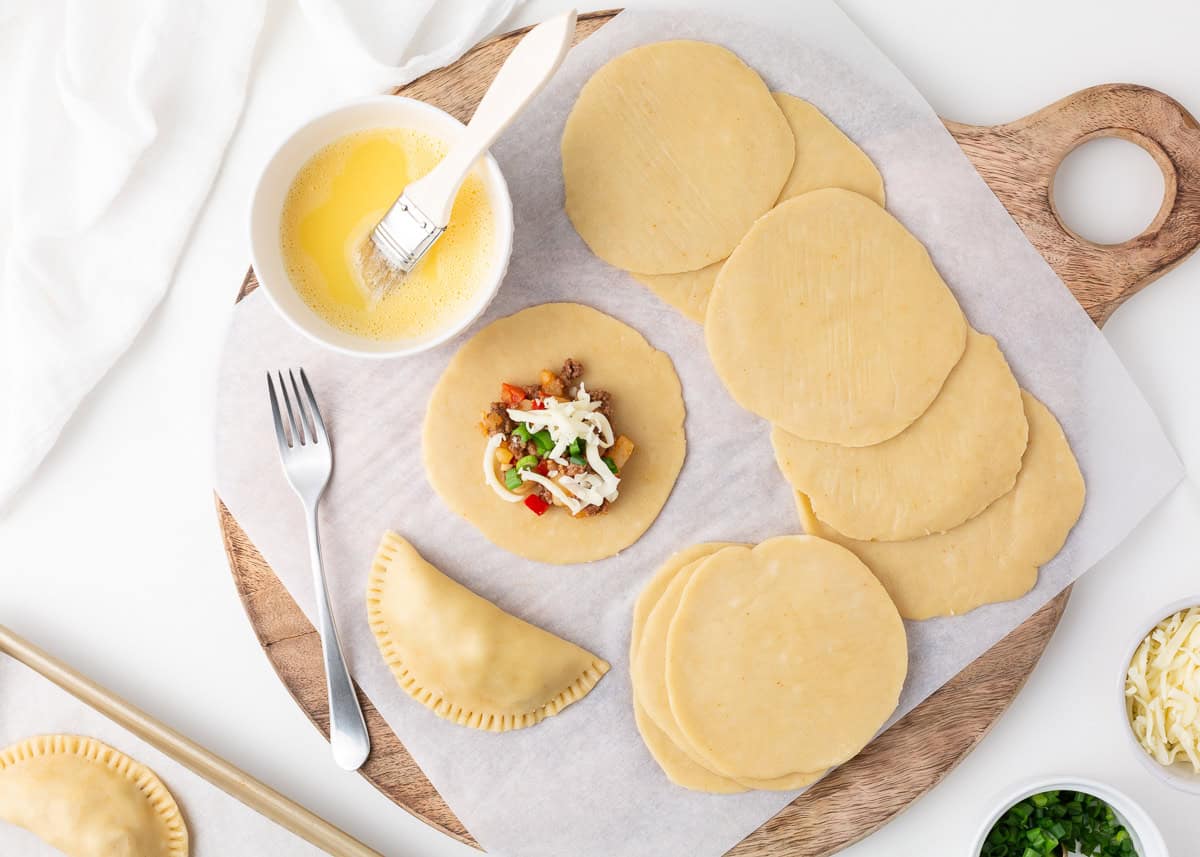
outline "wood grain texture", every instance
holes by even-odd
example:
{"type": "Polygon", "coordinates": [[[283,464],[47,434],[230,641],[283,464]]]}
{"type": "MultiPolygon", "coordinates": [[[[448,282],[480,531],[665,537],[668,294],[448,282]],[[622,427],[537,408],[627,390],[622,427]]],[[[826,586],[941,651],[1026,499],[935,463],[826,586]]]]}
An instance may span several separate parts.
{"type": "Polygon", "coordinates": [[[1126,299],[1175,266],[1195,250],[1200,228],[1200,130],[1195,119],[1173,98],[1144,86],[1116,83],[1087,88],[1014,122],[985,128],[946,121],[947,128],[1031,241],[1080,301],[1099,325],[1126,299]],[[1063,158],[1081,144],[1105,136],[1122,138],[1142,146],[1158,164],[1164,176],[1164,200],[1147,230],[1124,243],[1099,245],[1076,235],[1061,221],[1053,200],[1053,177],[1063,158]]]}
{"type": "MultiPolygon", "coordinates": [[[[1143,87],[1115,84],[1086,89],[1023,119],[1001,126],[981,127],[945,122],[951,133],[1018,224],[1099,325],[1123,300],[1181,261],[1200,243],[1200,139],[1195,120],[1171,98],[1143,87]],[[1121,245],[1100,246],[1074,235],[1060,223],[1052,202],[1052,176],[1066,153],[1089,138],[1108,135],[1124,137],[1145,146],[1165,172],[1167,192],[1162,209],[1145,233],[1121,245]]],[[[797,799],[730,852],[741,857],[822,857],[836,852],[876,830],[937,783],[973,749],[1015,697],[1039,659],[1065,608],[1069,591],[1057,597],[851,760],[797,799]]],[[[317,634],[218,496],[217,515],[237,589],[262,646],[281,680],[318,729],[327,734],[328,714],[317,634]]],[[[362,696],[373,748],[362,774],[401,807],[456,839],[475,845],[468,831],[453,814],[366,697],[362,696]]],[[[454,65],[431,73],[400,90],[404,95],[427,101],[466,121],[501,63],[523,30],[482,43],[454,65]]],[[[615,11],[580,16],[576,42],[603,26],[615,11]]],[[[251,270],[242,284],[239,299],[258,286],[251,270]]]]}

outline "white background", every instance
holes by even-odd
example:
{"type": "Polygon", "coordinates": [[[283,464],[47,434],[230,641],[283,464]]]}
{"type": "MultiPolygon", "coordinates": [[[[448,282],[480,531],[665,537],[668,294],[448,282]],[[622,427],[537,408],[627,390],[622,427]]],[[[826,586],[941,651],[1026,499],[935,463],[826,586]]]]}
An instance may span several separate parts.
{"type": "MultiPolygon", "coordinates": [[[[325,744],[276,679],[241,610],[221,548],[211,500],[211,426],[216,368],[234,294],[246,269],[245,210],[255,173],[280,137],[312,112],[357,92],[323,57],[324,46],[290,1],[272,4],[258,52],[247,111],[165,302],[132,348],[82,407],[29,487],[0,521],[0,621],[389,855],[473,854],[400,811],[358,776],[337,771],[325,744]]],[[[844,853],[850,857],[963,857],[994,794],[1026,776],[1062,772],[1104,780],[1141,801],[1160,825],[1174,854],[1190,857],[1200,836],[1198,802],[1151,779],[1126,745],[1116,703],[1119,662],[1131,635],[1160,605],[1200,590],[1200,497],[1190,476],[1123,546],[1077,585],[1061,627],[1016,703],[974,753],[938,787],[882,831],[844,853]]],[[[983,125],[1012,120],[1089,84],[1125,80],[1161,88],[1200,114],[1200,70],[1194,57],[1200,7],[1191,0],[1128,2],[1017,0],[996,4],[925,0],[892,3],[840,0],[844,9],[914,82],[942,116],[983,125]]],[[[1199,257],[1181,265],[1117,312],[1105,332],[1160,415],[1190,474],[1200,462],[1200,354],[1193,323],[1200,315],[1199,257]]],[[[1058,202],[1072,226],[1098,240],[1118,240],[1139,231],[1157,208],[1162,182],[1151,162],[1129,145],[1107,142],[1088,145],[1060,172],[1058,202]]],[[[509,26],[520,26],[568,5],[558,0],[533,0],[509,26]]],[[[748,17],[770,0],[741,0],[737,8],[748,17]]]]}

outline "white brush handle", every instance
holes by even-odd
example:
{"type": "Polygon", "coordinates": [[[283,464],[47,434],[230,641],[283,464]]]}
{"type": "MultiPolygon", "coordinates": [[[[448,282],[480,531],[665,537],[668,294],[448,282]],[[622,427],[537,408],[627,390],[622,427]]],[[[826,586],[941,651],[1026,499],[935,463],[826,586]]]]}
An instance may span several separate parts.
{"type": "Polygon", "coordinates": [[[443,160],[426,175],[406,187],[404,195],[440,228],[447,225],[458,190],[470,169],[528,103],[545,85],[560,65],[570,46],[575,30],[577,12],[573,10],[536,26],[523,38],[507,58],[483,97],[464,132],[443,160]]]}

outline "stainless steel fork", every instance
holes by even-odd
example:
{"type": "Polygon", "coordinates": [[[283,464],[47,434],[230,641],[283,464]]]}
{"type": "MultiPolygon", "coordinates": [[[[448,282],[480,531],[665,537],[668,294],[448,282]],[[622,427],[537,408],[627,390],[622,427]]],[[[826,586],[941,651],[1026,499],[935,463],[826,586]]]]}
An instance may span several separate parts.
{"type": "Polygon", "coordinates": [[[369,754],[370,742],[365,723],[345,661],[332,614],[321,554],[317,513],[318,505],[330,478],[333,462],[332,447],[308,379],[302,368],[299,374],[304,396],[291,369],[288,376],[295,399],[295,408],[282,372],[277,373],[279,390],[286,412],[286,421],[281,411],[274,378],[267,373],[269,395],[283,469],[291,486],[302,502],[305,511],[317,609],[318,629],[321,641],[330,713],[330,740],[335,762],[345,770],[357,770],[369,754]]]}

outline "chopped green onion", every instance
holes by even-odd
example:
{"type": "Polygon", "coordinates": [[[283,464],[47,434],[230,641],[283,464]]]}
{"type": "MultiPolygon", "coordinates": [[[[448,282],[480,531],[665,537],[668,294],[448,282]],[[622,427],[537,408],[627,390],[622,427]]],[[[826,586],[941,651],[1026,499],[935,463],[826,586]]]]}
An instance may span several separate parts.
{"type": "Polygon", "coordinates": [[[618,474],[618,469],[613,458],[609,456],[603,456],[602,461],[606,464],[613,474],[618,474]]]}
{"type": "Polygon", "coordinates": [[[530,469],[536,467],[539,463],[539,457],[532,455],[527,455],[516,461],[513,470],[519,471],[525,469],[530,469]]]}
{"type": "Polygon", "coordinates": [[[523,481],[520,475],[520,471],[515,467],[505,471],[504,477],[504,482],[506,487],[511,491],[516,491],[523,485],[523,481]]]}
{"type": "Polygon", "coordinates": [[[555,445],[550,433],[547,429],[542,429],[532,435],[532,439],[542,454],[546,453],[553,449],[555,445]]]}
{"type": "Polygon", "coordinates": [[[588,463],[585,458],[577,454],[572,454],[567,458],[571,463],[580,466],[587,467],[588,463]]]}
{"type": "Polygon", "coordinates": [[[586,441],[580,438],[577,438],[571,442],[568,448],[569,455],[584,457],[584,449],[586,445],[586,441]]]}
{"type": "Polygon", "coordinates": [[[1061,848],[1090,857],[1138,857],[1129,834],[1108,805],[1094,796],[1080,792],[1064,791],[1050,791],[1031,796],[1009,809],[991,829],[981,852],[981,857],[1058,857],[1061,848]]]}
{"type": "Polygon", "coordinates": [[[526,425],[522,423],[517,426],[512,435],[523,443],[529,442],[531,435],[526,425]]]}

